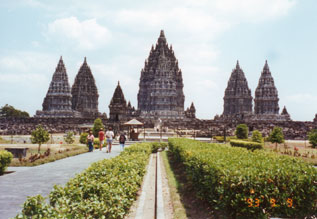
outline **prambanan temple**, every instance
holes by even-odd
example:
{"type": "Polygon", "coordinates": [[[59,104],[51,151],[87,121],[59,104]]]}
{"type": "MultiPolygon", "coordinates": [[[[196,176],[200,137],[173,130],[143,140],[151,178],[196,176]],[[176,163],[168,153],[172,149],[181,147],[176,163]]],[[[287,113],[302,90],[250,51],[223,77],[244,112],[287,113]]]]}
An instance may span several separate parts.
{"type": "Polygon", "coordinates": [[[185,96],[183,90],[184,84],[181,70],[172,46],[168,44],[163,30],[162,29],[156,44],[152,46],[140,75],[139,88],[137,96],[138,104],[136,109],[125,97],[119,81],[109,105],[109,119],[105,113],[101,114],[98,110],[98,91],[93,74],[85,58],[83,63],[78,72],[71,89],[69,83],[65,65],[61,56],[42,104],[42,110],[37,112],[33,118],[16,120],[2,119],[0,127],[0,133],[7,134],[29,134],[34,126],[40,123],[45,125],[53,132],[61,132],[67,130],[78,130],[78,126],[84,123],[92,123],[97,117],[101,118],[106,125],[118,127],[128,120],[135,118],[143,122],[146,127],[154,127],[155,122],[160,118],[165,126],[172,129],[194,129],[202,136],[209,136],[213,134],[222,134],[223,130],[232,133],[238,123],[247,123],[251,130],[259,128],[265,136],[276,124],[282,127],[287,138],[303,138],[310,129],[317,127],[317,117],[311,122],[304,122],[292,121],[285,106],[280,114],[278,91],[274,84],[274,80],[267,61],[266,60],[253,98],[245,74],[238,61],[230,76],[223,98],[224,102],[223,112],[220,116],[216,115],[212,120],[201,120],[196,117],[196,109],[193,103],[184,111],[185,96]],[[20,124],[25,125],[19,129],[20,124]],[[11,130],[12,127],[19,127],[11,130]]]}

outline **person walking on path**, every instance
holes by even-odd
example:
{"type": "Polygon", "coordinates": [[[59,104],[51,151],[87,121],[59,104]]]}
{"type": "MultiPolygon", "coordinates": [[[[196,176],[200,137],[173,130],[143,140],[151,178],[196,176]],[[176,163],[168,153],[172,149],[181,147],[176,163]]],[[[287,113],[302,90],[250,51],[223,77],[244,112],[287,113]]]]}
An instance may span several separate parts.
{"type": "Polygon", "coordinates": [[[119,138],[119,142],[121,151],[125,150],[124,149],[126,138],[124,133],[122,133],[119,138]]]}
{"type": "Polygon", "coordinates": [[[99,146],[101,152],[104,142],[105,134],[102,127],[101,129],[100,127],[100,130],[98,134],[99,142],[100,140],[100,145],[99,146]]]}
{"type": "Polygon", "coordinates": [[[112,131],[112,127],[109,127],[109,130],[106,132],[107,144],[108,149],[107,147],[107,154],[108,152],[111,153],[112,142],[114,137],[114,132],[112,131]]]}
{"type": "Polygon", "coordinates": [[[90,129],[88,136],[87,135],[87,140],[89,148],[89,152],[92,152],[93,150],[94,136],[92,133],[92,132],[90,129]]]}

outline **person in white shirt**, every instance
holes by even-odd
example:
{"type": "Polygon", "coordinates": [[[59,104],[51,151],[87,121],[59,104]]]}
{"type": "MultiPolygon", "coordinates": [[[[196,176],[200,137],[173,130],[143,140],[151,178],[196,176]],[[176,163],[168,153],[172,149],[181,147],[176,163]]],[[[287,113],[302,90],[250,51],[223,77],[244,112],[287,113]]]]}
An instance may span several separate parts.
{"type": "Polygon", "coordinates": [[[108,152],[111,153],[112,142],[114,137],[114,132],[112,131],[112,127],[109,127],[108,131],[106,132],[107,146],[107,154],[108,152]]]}

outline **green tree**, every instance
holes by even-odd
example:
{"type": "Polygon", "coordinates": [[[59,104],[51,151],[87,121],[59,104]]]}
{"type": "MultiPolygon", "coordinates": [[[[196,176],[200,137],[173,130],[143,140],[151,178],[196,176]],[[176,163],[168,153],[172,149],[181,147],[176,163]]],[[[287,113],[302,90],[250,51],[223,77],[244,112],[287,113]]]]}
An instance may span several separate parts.
{"type": "Polygon", "coordinates": [[[46,143],[50,138],[49,139],[49,134],[40,124],[36,129],[32,131],[31,136],[31,140],[33,144],[39,144],[38,151],[39,154],[40,152],[40,150],[41,144],[46,143]]]}
{"type": "Polygon", "coordinates": [[[252,133],[252,141],[254,142],[263,143],[263,138],[261,132],[257,131],[259,130],[254,130],[252,133]]]}
{"type": "Polygon", "coordinates": [[[308,137],[309,143],[313,146],[311,147],[316,148],[317,146],[317,129],[313,129],[308,133],[308,137]]]}
{"type": "Polygon", "coordinates": [[[92,131],[94,136],[97,137],[98,137],[98,133],[100,130],[100,128],[104,128],[104,126],[101,119],[100,118],[96,118],[98,119],[95,119],[92,131]]]}
{"type": "Polygon", "coordinates": [[[71,144],[74,143],[75,139],[74,137],[74,133],[72,131],[68,131],[70,132],[67,132],[65,137],[64,138],[64,139],[67,144],[71,144]]]}
{"type": "Polygon", "coordinates": [[[27,112],[16,109],[14,107],[7,104],[1,108],[0,109],[0,118],[26,118],[30,117],[28,113],[27,112]]]}
{"type": "Polygon", "coordinates": [[[282,128],[281,128],[277,126],[276,126],[270,134],[268,138],[268,142],[269,140],[271,143],[275,143],[276,147],[276,151],[277,149],[277,144],[283,143],[284,141],[284,137],[283,133],[282,128]]]}
{"type": "Polygon", "coordinates": [[[236,128],[235,135],[236,135],[238,139],[247,139],[248,137],[248,126],[245,124],[239,124],[236,128]]]}

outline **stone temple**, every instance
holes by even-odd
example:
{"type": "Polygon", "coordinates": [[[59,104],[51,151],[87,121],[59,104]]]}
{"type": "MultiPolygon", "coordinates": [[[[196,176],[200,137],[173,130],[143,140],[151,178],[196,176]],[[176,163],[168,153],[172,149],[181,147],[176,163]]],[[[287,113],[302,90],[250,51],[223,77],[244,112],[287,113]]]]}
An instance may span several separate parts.
{"type": "Polygon", "coordinates": [[[152,46],[149,56],[145,63],[144,67],[141,71],[141,76],[139,84],[138,101],[138,109],[142,118],[169,118],[178,119],[184,117],[184,100],[182,72],[178,66],[178,61],[175,57],[172,46],[168,46],[163,30],[162,29],[156,45],[156,47],[152,46]]]}
{"type": "Polygon", "coordinates": [[[113,122],[126,121],[130,118],[138,116],[136,114],[136,111],[134,107],[132,107],[130,101],[127,103],[125,98],[121,87],[119,81],[118,84],[115,90],[112,98],[109,105],[109,120],[113,122]]]}
{"type": "Polygon", "coordinates": [[[222,116],[224,117],[228,117],[243,116],[246,114],[251,114],[252,112],[252,100],[251,91],[248,86],[248,83],[243,71],[240,67],[239,63],[237,60],[236,68],[232,71],[227,87],[225,91],[224,102],[224,110],[222,116]]]}
{"type": "Polygon", "coordinates": [[[221,117],[216,119],[226,120],[239,119],[237,120],[256,121],[260,120],[263,121],[289,121],[290,117],[285,106],[281,114],[279,114],[279,103],[278,92],[274,84],[274,80],[270,71],[267,61],[266,61],[260,77],[258,85],[255,92],[254,105],[254,112],[252,109],[252,100],[251,91],[248,87],[248,84],[246,79],[244,73],[240,67],[238,61],[235,69],[233,70],[226,89],[224,99],[224,111],[221,117]]]}
{"type": "Polygon", "coordinates": [[[62,57],[61,57],[56,68],[51,81],[45,98],[42,105],[43,109],[42,111],[37,111],[35,117],[52,117],[56,118],[63,117],[73,117],[76,115],[72,108],[72,97],[69,84],[66,69],[62,57]]]}
{"type": "Polygon", "coordinates": [[[85,57],[84,61],[77,74],[73,85],[71,90],[72,98],[72,109],[76,111],[80,112],[83,117],[94,117],[98,116],[98,98],[99,96],[94,77],[93,76],[90,68],[88,65],[85,57]]]}
{"type": "Polygon", "coordinates": [[[279,106],[278,102],[279,100],[278,96],[278,92],[274,84],[274,80],[271,74],[267,61],[266,61],[262,72],[259,81],[258,85],[255,92],[255,96],[254,103],[255,101],[254,113],[257,114],[279,114],[279,106]]]}

